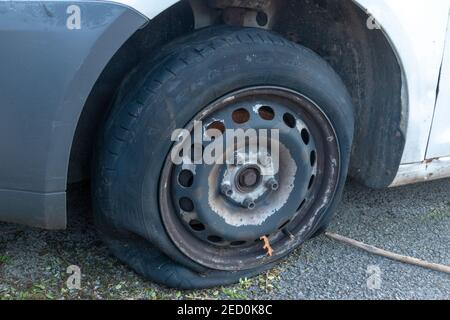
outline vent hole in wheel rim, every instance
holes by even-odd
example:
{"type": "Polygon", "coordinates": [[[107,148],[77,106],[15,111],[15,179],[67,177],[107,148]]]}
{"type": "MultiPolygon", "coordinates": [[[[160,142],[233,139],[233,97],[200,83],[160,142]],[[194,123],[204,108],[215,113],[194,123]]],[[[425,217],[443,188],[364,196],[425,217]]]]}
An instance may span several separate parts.
{"type": "Polygon", "coordinates": [[[186,212],[192,212],[194,209],[194,204],[192,200],[186,197],[184,197],[179,200],[179,204],[181,209],[186,212]]]}
{"type": "Polygon", "coordinates": [[[241,108],[236,110],[232,113],[232,118],[235,123],[239,124],[243,124],[249,121],[250,119],[250,113],[245,109],[241,108]]]}
{"type": "Polygon", "coordinates": [[[316,152],[314,151],[312,151],[310,155],[311,166],[314,167],[316,163],[316,152]]]}
{"type": "Polygon", "coordinates": [[[188,188],[192,186],[194,181],[194,177],[193,173],[189,170],[184,170],[180,172],[179,179],[178,179],[181,186],[188,188]]]}
{"type": "Polygon", "coordinates": [[[270,121],[274,119],[275,115],[274,111],[271,107],[267,106],[263,106],[259,108],[258,111],[259,116],[264,120],[270,121]]]}
{"type": "Polygon", "coordinates": [[[221,237],[217,236],[208,236],[207,240],[208,238],[208,242],[209,241],[213,243],[219,243],[223,242],[223,239],[221,237]]]}
{"type": "Polygon", "coordinates": [[[308,189],[311,189],[314,183],[315,179],[315,175],[311,176],[311,178],[309,184],[308,189]]]}
{"type": "Polygon", "coordinates": [[[205,227],[200,221],[196,220],[191,220],[189,223],[190,227],[195,231],[200,232],[205,230],[206,229],[205,227]]]}
{"type": "Polygon", "coordinates": [[[310,141],[310,135],[308,131],[309,130],[304,129],[301,131],[301,135],[303,142],[307,145],[308,145],[310,141]]]}
{"type": "Polygon", "coordinates": [[[214,138],[224,134],[226,130],[224,123],[221,121],[214,121],[214,122],[208,125],[206,129],[206,132],[209,137],[214,138]],[[217,133],[221,132],[220,133],[220,134],[217,133]]]}
{"type": "Polygon", "coordinates": [[[287,126],[291,128],[295,128],[296,126],[296,121],[295,117],[291,114],[289,113],[285,113],[283,117],[283,120],[287,126]]]}

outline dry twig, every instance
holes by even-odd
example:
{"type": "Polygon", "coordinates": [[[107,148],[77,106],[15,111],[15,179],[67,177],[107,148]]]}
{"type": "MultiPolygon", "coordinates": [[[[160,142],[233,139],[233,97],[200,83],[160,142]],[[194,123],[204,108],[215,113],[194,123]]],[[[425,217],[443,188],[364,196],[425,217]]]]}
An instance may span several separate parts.
{"type": "Polygon", "coordinates": [[[270,242],[267,236],[264,236],[259,239],[262,241],[264,241],[264,245],[263,249],[267,251],[268,256],[271,257],[273,256],[273,250],[270,244],[270,242]]]}
{"type": "Polygon", "coordinates": [[[333,233],[327,232],[326,236],[334,240],[356,247],[361,249],[367,252],[381,256],[386,258],[404,263],[421,267],[436,271],[445,273],[450,274],[450,267],[444,265],[432,263],[426,261],[411,257],[398,254],[381,249],[346,237],[333,233]]]}

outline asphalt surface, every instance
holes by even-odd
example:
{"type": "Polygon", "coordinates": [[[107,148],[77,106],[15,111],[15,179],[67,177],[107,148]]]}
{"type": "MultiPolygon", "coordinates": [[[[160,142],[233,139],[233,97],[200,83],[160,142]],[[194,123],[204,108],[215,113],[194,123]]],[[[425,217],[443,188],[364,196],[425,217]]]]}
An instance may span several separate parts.
{"type": "MultiPolygon", "coordinates": [[[[364,252],[321,236],[310,241],[276,268],[254,279],[244,279],[235,286],[207,290],[187,291],[171,290],[146,281],[112,257],[98,238],[92,225],[92,218],[89,203],[85,201],[86,189],[78,187],[69,194],[69,228],[65,231],[52,232],[8,224],[0,224],[0,299],[214,299],[446,299],[450,299],[450,275],[436,272],[396,262],[364,252]],[[65,271],[70,264],[79,266],[82,273],[80,290],[66,288],[66,281],[69,275],[65,271]]],[[[348,183],[343,201],[331,226],[330,231],[389,250],[423,259],[432,262],[450,265],[450,179],[430,183],[378,191],[371,190],[354,183],[348,183]]]]}

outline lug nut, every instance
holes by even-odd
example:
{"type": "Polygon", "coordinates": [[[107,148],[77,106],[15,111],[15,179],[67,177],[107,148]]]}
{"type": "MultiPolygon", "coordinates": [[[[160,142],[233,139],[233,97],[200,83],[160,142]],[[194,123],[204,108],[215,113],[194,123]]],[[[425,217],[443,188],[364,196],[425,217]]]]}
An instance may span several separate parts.
{"type": "Polygon", "coordinates": [[[255,203],[252,199],[248,198],[244,200],[243,205],[244,208],[251,210],[255,208],[255,203]]]}
{"type": "Polygon", "coordinates": [[[222,194],[229,197],[233,195],[233,191],[230,184],[224,184],[221,186],[221,190],[222,194]]]}
{"type": "Polygon", "coordinates": [[[276,179],[272,178],[271,179],[267,181],[266,186],[270,189],[274,191],[277,191],[279,189],[279,185],[276,179]]]}

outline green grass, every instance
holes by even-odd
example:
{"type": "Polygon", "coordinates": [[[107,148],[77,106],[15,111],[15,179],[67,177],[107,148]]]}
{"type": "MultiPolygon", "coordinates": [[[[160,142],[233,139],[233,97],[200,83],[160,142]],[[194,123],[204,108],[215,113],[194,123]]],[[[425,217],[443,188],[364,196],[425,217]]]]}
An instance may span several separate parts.
{"type": "Polygon", "coordinates": [[[0,255],[0,265],[5,264],[6,264],[10,261],[10,257],[9,257],[5,255],[0,255]]]}

